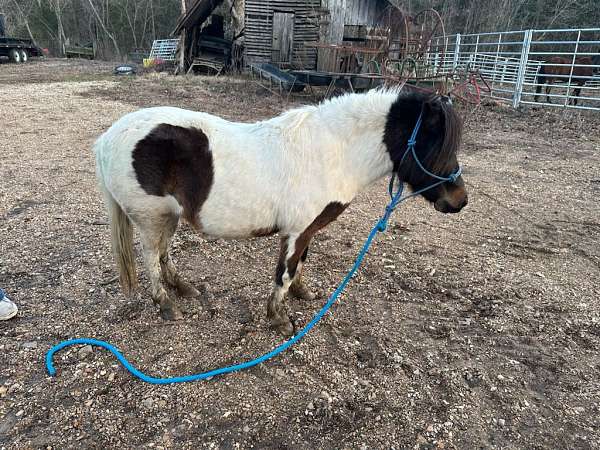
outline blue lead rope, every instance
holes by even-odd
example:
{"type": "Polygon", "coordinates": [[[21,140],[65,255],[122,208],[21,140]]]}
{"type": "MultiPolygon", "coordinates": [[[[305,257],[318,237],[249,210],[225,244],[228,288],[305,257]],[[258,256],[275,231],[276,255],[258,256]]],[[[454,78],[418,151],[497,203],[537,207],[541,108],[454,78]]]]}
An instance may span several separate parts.
{"type": "Polygon", "coordinates": [[[415,150],[416,137],[422,122],[422,112],[421,112],[408,142],[407,149],[400,162],[401,164],[410,151],[421,170],[439,181],[402,198],[404,184],[400,183],[394,192],[396,174],[392,175],[388,189],[391,199],[383,215],[371,230],[352,267],[321,309],[309,323],[293,337],[276,347],[271,351],[256,358],[239,364],[224,367],[197,374],[179,377],[161,378],[149,376],[134,367],[112,344],[96,339],[82,338],[64,341],[51,348],[46,355],[46,367],[50,376],[56,376],[56,370],[53,365],[53,357],[55,353],[68,346],[81,344],[101,347],[111,352],[124,367],[133,375],[143,381],[153,384],[167,384],[188,382],[207,379],[215,376],[242,370],[258,365],[278,355],[299,341],[321,320],[338,298],[361,265],[377,233],[385,231],[390,217],[392,213],[400,203],[440,184],[447,181],[454,182],[460,176],[461,168],[446,178],[431,173],[425,169],[417,157],[415,150]]]}

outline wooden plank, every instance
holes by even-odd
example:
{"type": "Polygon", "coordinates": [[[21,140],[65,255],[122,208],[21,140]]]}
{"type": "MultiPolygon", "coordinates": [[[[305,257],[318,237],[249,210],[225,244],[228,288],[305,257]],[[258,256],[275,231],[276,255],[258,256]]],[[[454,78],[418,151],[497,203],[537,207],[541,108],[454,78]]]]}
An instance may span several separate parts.
{"type": "Polygon", "coordinates": [[[347,0],[328,0],[330,15],[330,19],[326,38],[326,42],[333,43],[342,42],[343,37],[345,13],[347,6],[347,0]]]}

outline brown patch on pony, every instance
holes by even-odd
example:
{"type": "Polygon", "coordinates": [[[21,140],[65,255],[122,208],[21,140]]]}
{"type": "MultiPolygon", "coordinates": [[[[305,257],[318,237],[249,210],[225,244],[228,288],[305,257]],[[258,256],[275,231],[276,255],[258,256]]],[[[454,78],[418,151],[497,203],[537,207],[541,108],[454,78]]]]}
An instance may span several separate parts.
{"type": "Polygon", "coordinates": [[[265,237],[270,236],[275,234],[279,231],[278,227],[274,226],[270,227],[260,228],[251,232],[251,236],[254,237],[265,237]]]}
{"type": "Polygon", "coordinates": [[[214,173],[211,153],[207,136],[199,129],[193,127],[187,128],[166,124],[161,124],[156,127],[143,139],[136,144],[132,154],[134,168],[138,182],[147,194],[158,196],[173,195],[183,209],[183,216],[195,229],[200,229],[197,219],[197,215],[202,205],[208,196],[213,182],[214,173]]]}
{"type": "Polygon", "coordinates": [[[298,263],[303,256],[307,253],[307,249],[311,239],[317,232],[335,220],[347,208],[348,204],[343,204],[339,202],[331,202],[324,209],[302,233],[298,237],[295,242],[295,250],[291,257],[288,259],[287,264],[288,273],[292,279],[295,275],[298,263]]]}

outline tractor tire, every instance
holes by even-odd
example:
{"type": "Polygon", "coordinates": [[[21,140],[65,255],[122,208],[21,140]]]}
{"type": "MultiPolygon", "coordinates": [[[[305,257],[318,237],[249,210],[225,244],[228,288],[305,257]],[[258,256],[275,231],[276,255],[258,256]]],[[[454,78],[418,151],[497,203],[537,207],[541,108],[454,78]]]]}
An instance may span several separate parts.
{"type": "Polygon", "coordinates": [[[21,61],[21,56],[20,52],[16,49],[11,49],[9,53],[9,58],[11,62],[16,63],[20,63],[21,61]]]}
{"type": "Polygon", "coordinates": [[[20,50],[21,60],[22,63],[28,62],[29,56],[26,50],[20,50]]]}

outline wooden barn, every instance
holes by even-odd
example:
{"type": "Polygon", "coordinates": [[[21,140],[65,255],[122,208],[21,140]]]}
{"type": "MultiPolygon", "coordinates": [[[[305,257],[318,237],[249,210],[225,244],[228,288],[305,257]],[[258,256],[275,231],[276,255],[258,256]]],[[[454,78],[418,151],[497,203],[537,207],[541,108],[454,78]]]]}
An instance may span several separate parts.
{"type": "Polygon", "coordinates": [[[180,35],[180,69],[185,70],[202,66],[216,70],[223,65],[246,66],[253,63],[272,63],[284,68],[306,69],[311,70],[327,66],[326,61],[328,57],[322,47],[329,44],[358,43],[366,40],[368,30],[375,26],[392,3],[385,0],[188,0],[185,13],[180,19],[173,34],[180,35]]]}

